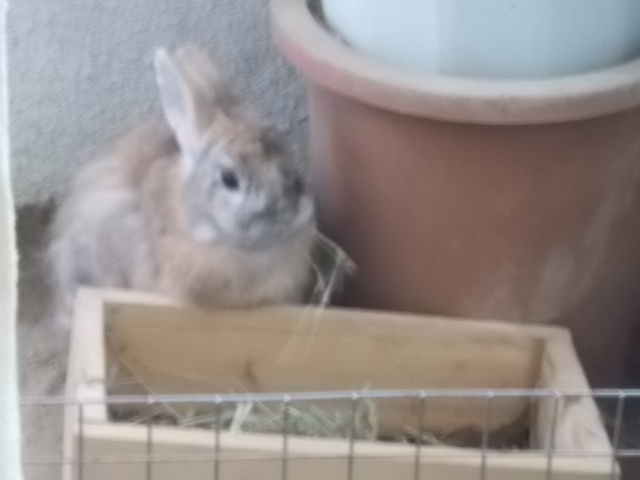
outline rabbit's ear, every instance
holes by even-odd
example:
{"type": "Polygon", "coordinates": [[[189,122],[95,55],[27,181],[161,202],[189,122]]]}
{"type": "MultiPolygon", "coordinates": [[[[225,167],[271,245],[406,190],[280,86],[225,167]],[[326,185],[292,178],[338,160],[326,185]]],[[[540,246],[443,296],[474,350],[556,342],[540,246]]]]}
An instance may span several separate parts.
{"type": "Polygon", "coordinates": [[[170,127],[174,132],[183,150],[199,149],[203,131],[212,124],[216,116],[222,114],[232,101],[224,82],[216,68],[203,53],[194,47],[185,47],[177,52],[173,59],[165,49],[158,49],[155,54],[155,71],[165,117],[170,127]]]}

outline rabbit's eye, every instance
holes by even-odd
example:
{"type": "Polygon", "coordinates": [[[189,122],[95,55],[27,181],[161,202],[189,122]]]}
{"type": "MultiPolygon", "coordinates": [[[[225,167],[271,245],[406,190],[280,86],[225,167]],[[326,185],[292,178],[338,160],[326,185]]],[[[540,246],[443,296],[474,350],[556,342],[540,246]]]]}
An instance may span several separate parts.
{"type": "Polygon", "coordinates": [[[224,186],[230,190],[237,190],[239,187],[239,181],[237,175],[233,171],[229,170],[223,170],[221,174],[221,179],[224,186]]]}

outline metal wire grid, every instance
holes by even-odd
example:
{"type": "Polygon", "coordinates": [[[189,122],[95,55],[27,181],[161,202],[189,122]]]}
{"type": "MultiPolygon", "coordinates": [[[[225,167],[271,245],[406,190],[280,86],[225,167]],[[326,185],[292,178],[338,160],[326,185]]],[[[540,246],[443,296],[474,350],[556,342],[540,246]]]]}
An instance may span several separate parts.
{"type": "MultiPolygon", "coordinates": [[[[630,448],[622,446],[621,441],[625,424],[625,416],[628,403],[640,400],[640,390],[604,390],[580,391],[536,390],[429,390],[387,391],[347,391],[277,394],[176,395],[114,396],[99,400],[31,397],[22,400],[23,407],[76,407],[78,412],[78,444],[75,459],[48,455],[23,457],[24,467],[73,465],[76,480],[85,480],[85,465],[145,464],[145,480],[153,480],[154,465],[166,463],[211,463],[213,467],[213,480],[225,480],[220,470],[223,461],[220,418],[223,405],[250,402],[266,404],[278,404],[282,407],[281,456],[281,480],[289,480],[289,462],[293,459],[302,459],[306,457],[293,455],[288,451],[291,434],[288,427],[291,403],[345,400],[352,403],[351,430],[346,442],[348,446],[346,480],[353,480],[358,458],[355,431],[355,414],[358,403],[362,401],[399,400],[419,400],[416,419],[418,435],[423,432],[422,420],[429,407],[429,401],[448,399],[485,400],[486,414],[480,449],[457,449],[446,452],[432,452],[420,442],[416,442],[413,461],[413,479],[422,479],[423,460],[429,457],[481,458],[477,479],[487,479],[488,463],[493,455],[506,453],[489,448],[489,426],[496,399],[525,399],[532,402],[547,399],[553,401],[552,420],[546,448],[518,451],[517,457],[536,457],[546,459],[546,480],[553,480],[553,460],[561,457],[574,458],[605,458],[611,461],[610,480],[619,479],[616,467],[618,460],[640,457],[640,445],[630,448]],[[153,437],[154,423],[146,421],[146,453],[142,455],[112,456],[107,455],[89,456],[84,452],[85,409],[93,405],[118,406],[153,406],[160,404],[187,404],[212,406],[215,413],[212,450],[210,455],[155,455],[153,437]],[[608,401],[613,403],[609,432],[612,449],[600,452],[589,451],[561,450],[554,445],[561,405],[565,402],[591,397],[596,402],[608,401]]],[[[247,461],[264,459],[263,455],[241,457],[247,461]]],[[[640,439],[640,431],[634,436],[640,439]]]]}

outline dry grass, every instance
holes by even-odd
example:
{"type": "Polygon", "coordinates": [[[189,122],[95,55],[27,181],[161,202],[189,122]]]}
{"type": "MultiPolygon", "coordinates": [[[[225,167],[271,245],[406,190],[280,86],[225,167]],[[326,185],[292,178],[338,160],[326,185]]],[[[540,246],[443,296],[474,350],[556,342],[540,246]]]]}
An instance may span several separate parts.
{"type": "Polygon", "coordinates": [[[169,425],[184,428],[220,429],[234,433],[288,434],[300,436],[324,438],[353,438],[357,440],[374,440],[378,437],[377,420],[373,403],[362,401],[355,408],[351,406],[324,408],[314,403],[265,405],[255,402],[246,402],[221,406],[219,419],[213,407],[198,410],[193,406],[177,407],[157,404],[142,412],[125,412],[114,409],[111,417],[117,421],[136,424],[148,424],[169,425]]]}

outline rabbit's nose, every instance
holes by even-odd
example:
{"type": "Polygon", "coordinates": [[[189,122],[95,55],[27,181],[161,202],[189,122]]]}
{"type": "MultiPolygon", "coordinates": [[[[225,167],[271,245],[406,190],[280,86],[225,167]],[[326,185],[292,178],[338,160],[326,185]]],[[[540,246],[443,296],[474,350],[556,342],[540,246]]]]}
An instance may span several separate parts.
{"type": "Polygon", "coordinates": [[[279,210],[277,202],[268,202],[264,207],[257,211],[252,215],[252,220],[260,222],[271,222],[276,220],[278,216],[279,210]]]}

